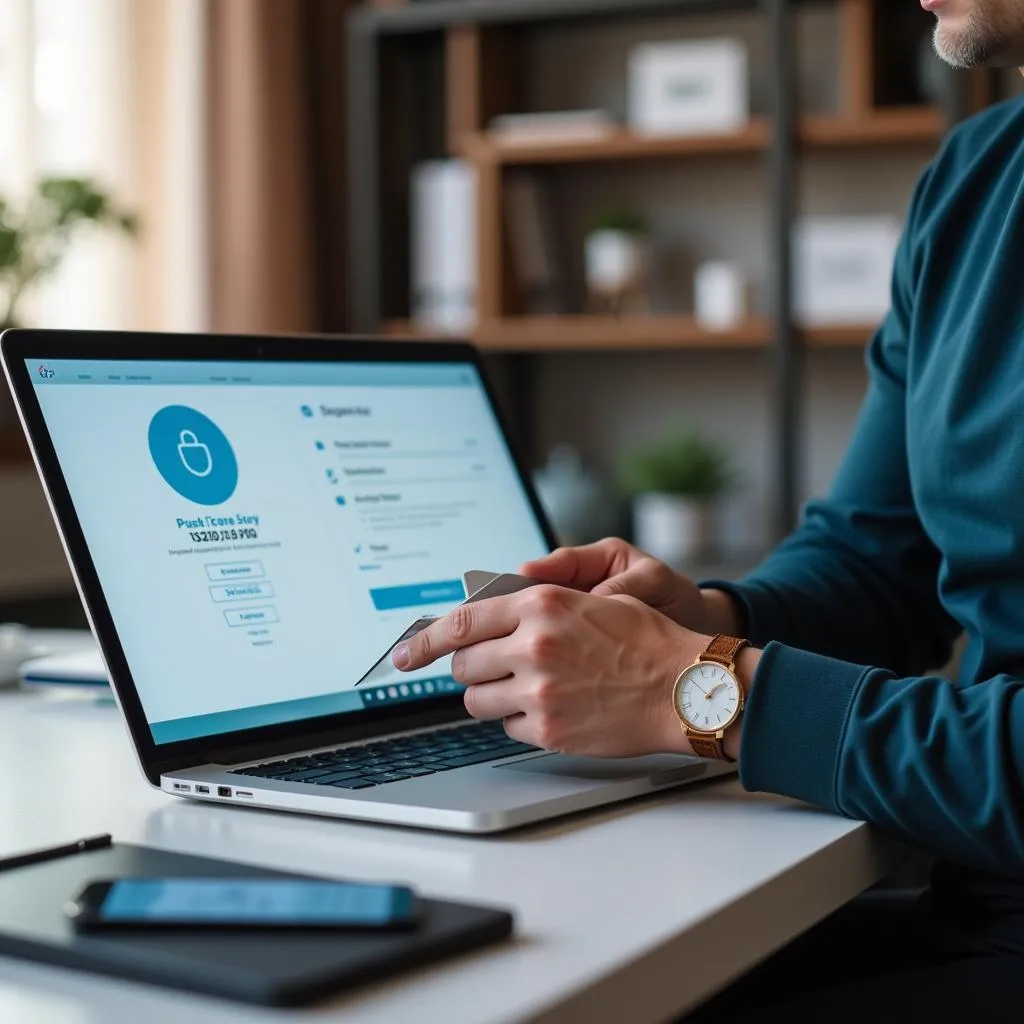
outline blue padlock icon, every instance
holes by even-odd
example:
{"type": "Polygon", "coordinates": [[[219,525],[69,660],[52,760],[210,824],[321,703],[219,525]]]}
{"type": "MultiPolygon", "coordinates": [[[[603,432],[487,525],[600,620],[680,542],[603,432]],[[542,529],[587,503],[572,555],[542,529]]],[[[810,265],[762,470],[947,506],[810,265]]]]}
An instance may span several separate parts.
{"type": "Polygon", "coordinates": [[[199,441],[195,433],[188,429],[180,431],[178,449],[179,456],[186,470],[192,475],[202,478],[207,476],[213,471],[213,460],[208,446],[199,441]]]}

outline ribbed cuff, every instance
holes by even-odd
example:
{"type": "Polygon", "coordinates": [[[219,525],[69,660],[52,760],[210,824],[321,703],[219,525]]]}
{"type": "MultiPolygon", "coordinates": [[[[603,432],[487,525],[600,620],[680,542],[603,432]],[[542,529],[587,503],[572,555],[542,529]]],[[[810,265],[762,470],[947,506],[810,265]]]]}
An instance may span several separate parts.
{"type": "Polygon", "coordinates": [[[741,782],[747,790],[769,792],[801,800],[843,814],[837,798],[837,779],[839,759],[848,719],[854,698],[870,669],[773,643],[764,649],[744,712],[739,770],[741,782]]]}
{"type": "Polygon", "coordinates": [[[776,606],[769,596],[759,589],[756,585],[725,580],[710,580],[699,583],[700,589],[712,589],[721,591],[729,595],[737,604],[744,616],[745,622],[740,632],[754,647],[764,647],[775,637],[780,635],[780,627],[776,620],[776,606]]]}

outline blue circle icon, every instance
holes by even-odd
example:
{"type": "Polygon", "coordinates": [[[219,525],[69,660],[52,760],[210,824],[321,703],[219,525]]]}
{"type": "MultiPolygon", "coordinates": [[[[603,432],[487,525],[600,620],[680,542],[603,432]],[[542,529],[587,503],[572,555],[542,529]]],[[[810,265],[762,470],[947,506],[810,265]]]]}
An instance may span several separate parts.
{"type": "Polygon", "coordinates": [[[238,480],[238,466],[233,450],[225,435],[215,423],[203,414],[187,406],[176,405],[166,407],[157,412],[150,423],[148,434],[149,449],[157,469],[162,477],[178,494],[195,503],[205,505],[218,505],[228,500],[234,493],[238,480]]]}

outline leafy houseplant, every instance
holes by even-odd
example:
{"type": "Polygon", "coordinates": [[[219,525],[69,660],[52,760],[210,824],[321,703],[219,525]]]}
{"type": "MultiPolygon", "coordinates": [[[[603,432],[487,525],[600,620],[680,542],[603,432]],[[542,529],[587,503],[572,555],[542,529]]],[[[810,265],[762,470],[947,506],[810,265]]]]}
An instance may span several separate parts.
{"type": "Polygon", "coordinates": [[[649,270],[649,249],[644,221],[640,215],[630,210],[613,208],[604,211],[592,220],[585,242],[585,266],[590,308],[596,312],[610,313],[639,312],[647,306],[646,288],[649,270]]]}
{"type": "Polygon", "coordinates": [[[632,452],[621,465],[621,478],[624,486],[634,497],[634,530],[638,546],[670,564],[680,565],[707,551],[711,544],[716,501],[734,484],[734,474],[729,456],[717,445],[689,429],[682,428],[663,439],[632,452]]]}
{"type": "Polygon", "coordinates": [[[644,220],[637,212],[626,208],[609,208],[602,211],[595,216],[590,225],[590,232],[605,231],[631,235],[643,235],[646,229],[644,220]]]}
{"type": "Polygon", "coordinates": [[[0,196],[0,329],[17,326],[18,305],[28,289],[57,269],[73,240],[86,226],[110,227],[134,238],[138,232],[138,222],[134,214],[120,208],[109,193],[89,179],[48,177],[39,180],[34,190],[18,208],[0,196]]]}

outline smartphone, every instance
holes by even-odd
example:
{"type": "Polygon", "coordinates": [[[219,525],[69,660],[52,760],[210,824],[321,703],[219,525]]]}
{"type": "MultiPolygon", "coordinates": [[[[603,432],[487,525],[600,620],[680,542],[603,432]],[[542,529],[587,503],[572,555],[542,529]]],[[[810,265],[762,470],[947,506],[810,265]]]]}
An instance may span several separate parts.
{"type": "Polygon", "coordinates": [[[64,908],[67,915],[79,929],[201,927],[295,929],[408,929],[416,925],[420,911],[415,893],[407,887],[299,879],[257,878],[132,878],[92,882],[64,908]]]}

